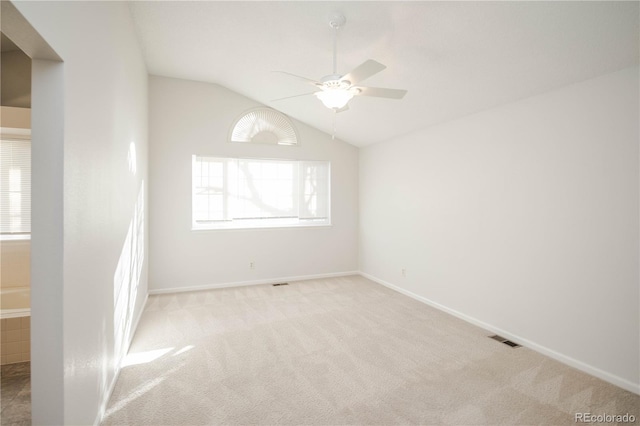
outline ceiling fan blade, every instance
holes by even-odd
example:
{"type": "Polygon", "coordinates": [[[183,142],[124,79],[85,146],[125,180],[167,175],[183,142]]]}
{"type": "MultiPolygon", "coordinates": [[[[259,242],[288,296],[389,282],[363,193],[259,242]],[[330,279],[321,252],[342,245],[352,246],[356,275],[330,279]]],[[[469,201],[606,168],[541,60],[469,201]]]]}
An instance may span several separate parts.
{"type": "Polygon", "coordinates": [[[402,99],[407,92],[407,90],[397,89],[382,88],[370,87],[356,87],[360,91],[357,95],[367,96],[387,98],[394,99],[402,99]]]}
{"type": "Polygon", "coordinates": [[[305,96],[312,95],[317,92],[308,92],[310,93],[306,93],[290,96],[281,98],[273,99],[270,101],[272,102],[284,100],[292,98],[300,97],[305,96]]]}
{"type": "Polygon", "coordinates": [[[301,76],[284,71],[272,71],[275,72],[285,74],[294,77],[305,81],[311,84],[318,86],[322,86],[322,83],[315,80],[311,79],[301,76]]]}
{"type": "Polygon", "coordinates": [[[364,80],[385,69],[386,66],[374,60],[367,60],[362,64],[357,67],[349,73],[342,77],[341,80],[345,80],[349,81],[352,85],[364,80]]]}

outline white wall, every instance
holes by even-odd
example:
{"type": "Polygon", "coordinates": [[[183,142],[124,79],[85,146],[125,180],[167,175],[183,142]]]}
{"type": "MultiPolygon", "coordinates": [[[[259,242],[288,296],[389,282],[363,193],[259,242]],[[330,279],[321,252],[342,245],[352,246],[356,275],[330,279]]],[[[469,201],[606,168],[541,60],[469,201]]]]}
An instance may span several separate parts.
{"type": "Polygon", "coordinates": [[[154,213],[150,220],[150,290],[161,290],[254,281],[274,278],[357,271],[358,153],[356,148],[298,122],[294,122],[300,137],[300,147],[247,144],[232,144],[227,142],[229,130],[236,118],[249,109],[260,105],[253,101],[217,85],[152,76],[150,80],[150,135],[150,208],[154,213]],[[191,231],[191,157],[194,153],[200,155],[330,160],[332,169],[332,227],[286,228],[258,230],[191,231]],[[251,261],[255,262],[255,269],[248,268],[251,261]]]}
{"type": "MultiPolygon", "coordinates": [[[[48,329],[33,330],[41,336],[32,339],[33,357],[33,417],[36,424],[92,424],[97,421],[117,372],[116,365],[125,348],[123,341],[140,311],[147,291],[146,207],[147,160],[147,72],[140,52],[127,5],[121,2],[15,2],[16,7],[65,62],[54,71],[63,73],[63,84],[48,94],[35,81],[36,72],[46,73],[47,61],[34,61],[33,113],[34,165],[34,177],[46,175],[44,168],[54,167],[61,172],[64,164],[64,176],[60,175],[63,193],[54,181],[48,193],[34,191],[34,206],[41,200],[49,200],[40,204],[61,209],[60,224],[50,233],[62,235],[61,247],[51,246],[47,263],[57,262],[63,278],[62,285],[53,275],[47,288],[35,288],[35,281],[44,278],[33,265],[36,258],[36,240],[43,238],[34,225],[32,272],[34,282],[33,309],[34,320],[46,310],[49,314],[48,329]],[[53,124],[38,111],[37,97],[48,97],[65,105],[53,124]],[[51,146],[35,148],[36,135],[45,123],[64,134],[63,146],[55,147],[54,140],[39,134],[51,146]],[[127,297],[118,299],[130,304],[122,310],[116,310],[115,304],[121,288],[126,288],[127,297]],[[134,174],[129,160],[130,145],[135,144],[137,160],[134,174]],[[54,363],[41,361],[45,357],[58,358],[57,347],[62,347],[60,370],[54,363]],[[55,151],[47,152],[49,164],[42,155],[52,146],[55,151]],[[63,381],[62,389],[57,384],[61,376],[63,381]],[[46,301],[51,307],[41,306],[46,301]]],[[[40,211],[35,215],[48,214],[53,224],[58,218],[57,211],[40,211]]]]}
{"type": "MultiPolygon", "coordinates": [[[[63,129],[64,115],[64,69],[61,61],[32,58],[32,103],[33,109],[32,130],[31,205],[32,209],[31,226],[31,346],[31,404],[33,424],[64,424],[64,346],[63,337],[64,241],[64,133],[63,129]]],[[[25,25],[31,34],[36,31],[29,25],[25,25]]]]}
{"type": "Polygon", "coordinates": [[[639,230],[638,68],[631,68],[502,107],[496,108],[360,150],[360,259],[362,272],[505,333],[553,356],[627,388],[638,392],[640,356],[638,248],[639,230]]]}

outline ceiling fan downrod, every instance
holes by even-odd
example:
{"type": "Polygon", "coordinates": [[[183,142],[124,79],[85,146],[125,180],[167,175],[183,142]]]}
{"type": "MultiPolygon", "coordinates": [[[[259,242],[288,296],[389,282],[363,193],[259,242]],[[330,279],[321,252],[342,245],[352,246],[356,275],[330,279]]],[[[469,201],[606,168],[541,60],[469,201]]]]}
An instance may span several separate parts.
{"type": "Polygon", "coordinates": [[[334,30],[333,45],[333,75],[337,75],[337,45],[338,31],[346,22],[346,18],[341,12],[336,11],[329,14],[329,26],[334,30]]]}

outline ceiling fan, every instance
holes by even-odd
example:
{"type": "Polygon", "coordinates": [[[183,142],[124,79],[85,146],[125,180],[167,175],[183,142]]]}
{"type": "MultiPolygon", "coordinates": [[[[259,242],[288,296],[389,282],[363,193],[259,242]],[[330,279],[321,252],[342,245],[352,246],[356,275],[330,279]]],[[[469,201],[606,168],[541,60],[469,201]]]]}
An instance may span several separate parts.
{"type": "Polygon", "coordinates": [[[407,90],[359,86],[359,83],[385,69],[386,66],[374,60],[369,59],[344,76],[337,73],[337,32],[346,22],[346,18],[340,12],[334,12],[329,17],[329,26],[334,30],[333,51],[333,73],[323,77],[319,81],[282,71],[277,71],[303,80],[319,89],[313,92],[276,99],[272,101],[278,101],[302,96],[315,95],[326,107],[338,112],[348,110],[348,102],[355,96],[367,96],[394,99],[402,99],[407,94],[407,90]]]}

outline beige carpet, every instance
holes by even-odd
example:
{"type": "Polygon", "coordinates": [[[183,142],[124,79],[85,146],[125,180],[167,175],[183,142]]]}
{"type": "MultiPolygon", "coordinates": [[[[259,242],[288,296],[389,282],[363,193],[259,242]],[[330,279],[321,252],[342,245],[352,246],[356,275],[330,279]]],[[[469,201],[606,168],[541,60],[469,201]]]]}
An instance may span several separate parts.
{"type": "Polygon", "coordinates": [[[303,424],[461,424],[574,424],[574,413],[611,414],[633,414],[640,424],[640,397],[523,348],[514,349],[486,337],[489,333],[361,277],[355,276],[290,283],[286,286],[253,286],[150,297],[129,354],[111,399],[104,425],[303,424]]]}

